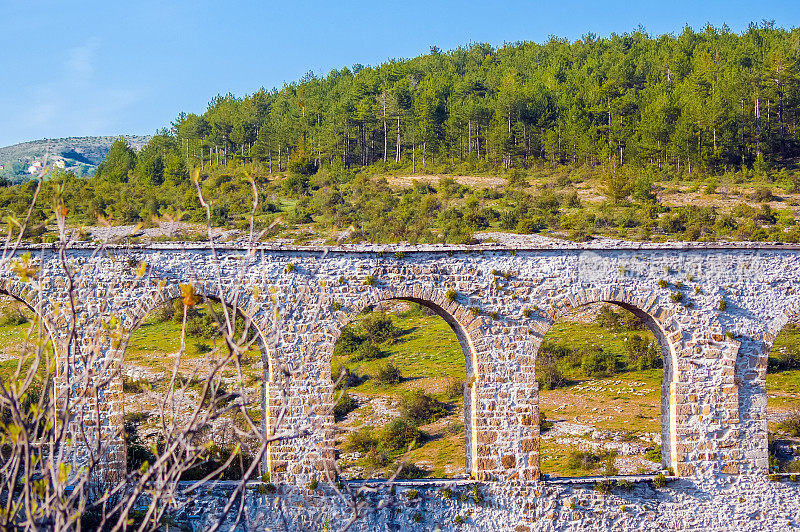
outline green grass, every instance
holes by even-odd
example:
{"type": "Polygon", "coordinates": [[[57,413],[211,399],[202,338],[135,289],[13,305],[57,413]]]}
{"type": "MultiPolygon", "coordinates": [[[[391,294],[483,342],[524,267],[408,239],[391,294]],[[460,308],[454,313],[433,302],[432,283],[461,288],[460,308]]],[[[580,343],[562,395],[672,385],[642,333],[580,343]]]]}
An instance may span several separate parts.
{"type": "Polygon", "coordinates": [[[800,327],[792,324],[784,328],[775,339],[770,359],[770,368],[767,374],[766,382],[767,390],[767,405],[769,411],[783,411],[795,409],[800,409],[800,368],[795,367],[779,370],[775,369],[777,359],[788,357],[800,362],[800,327]]]}
{"type": "MultiPolygon", "coordinates": [[[[369,377],[363,382],[350,388],[349,392],[375,397],[383,397],[396,402],[404,395],[414,390],[423,390],[448,405],[451,413],[438,421],[420,427],[429,437],[419,443],[405,458],[408,463],[425,465],[430,477],[443,478],[463,473],[465,457],[463,428],[457,431],[447,430],[454,424],[463,424],[463,406],[461,397],[455,398],[446,396],[445,387],[452,378],[463,382],[466,378],[466,359],[457,338],[450,326],[441,317],[428,315],[419,306],[412,304],[410,310],[389,314],[394,325],[402,331],[396,340],[379,344],[383,355],[376,360],[351,362],[346,359],[333,361],[335,365],[340,363],[359,375],[369,377]],[[391,362],[402,372],[402,381],[395,385],[381,385],[373,378],[379,368],[391,362]]],[[[370,404],[357,409],[357,419],[349,425],[356,428],[375,416],[370,404]]],[[[391,465],[381,470],[383,474],[391,474],[395,465],[391,465]]],[[[341,448],[345,434],[341,433],[337,438],[337,447],[341,448]]],[[[401,458],[404,453],[398,452],[391,455],[393,462],[401,458]]],[[[364,466],[366,459],[355,460],[354,465],[364,466]]],[[[356,319],[351,325],[358,328],[360,319],[356,319]]]]}
{"type": "Polygon", "coordinates": [[[382,356],[376,360],[356,362],[338,360],[333,362],[343,362],[347,368],[361,375],[374,376],[378,368],[390,362],[400,368],[404,380],[398,385],[381,385],[371,378],[349,390],[366,395],[379,395],[399,399],[403,394],[416,389],[423,389],[440,399],[449,399],[442,395],[444,382],[452,378],[466,380],[466,363],[465,356],[455,334],[447,323],[438,316],[426,316],[413,310],[408,312],[391,314],[394,325],[402,330],[402,335],[393,343],[381,343],[382,356]]]}

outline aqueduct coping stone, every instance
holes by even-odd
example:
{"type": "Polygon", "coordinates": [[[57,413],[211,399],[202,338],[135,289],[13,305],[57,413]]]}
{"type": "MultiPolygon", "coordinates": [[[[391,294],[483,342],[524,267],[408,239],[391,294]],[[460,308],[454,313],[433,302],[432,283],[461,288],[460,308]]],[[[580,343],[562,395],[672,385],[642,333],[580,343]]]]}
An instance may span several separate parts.
{"type": "MultiPolygon", "coordinates": [[[[309,435],[270,448],[268,466],[273,478],[300,485],[317,476],[333,459],[333,384],[330,373],[332,349],[343,326],[364,308],[386,299],[413,300],[428,306],[444,317],[457,333],[466,357],[468,377],[465,389],[466,471],[477,480],[532,481],[539,480],[539,427],[538,392],[534,372],[537,350],[553,321],[588,303],[615,302],[641,316],[658,338],[665,356],[661,424],[664,464],[685,478],[764,474],[768,467],[765,375],[768,352],[781,327],[800,313],[800,246],[753,243],[557,243],[533,246],[358,245],[331,247],[220,244],[172,243],[97,247],[87,244],[71,246],[65,256],[74,270],[78,323],[91,323],[98,315],[118,318],[129,333],[158,305],[179,295],[179,283],[192,283],[202,295],[237,303],[258,330],[266,365],[266,413],[286,406],[288,426],[313,428],[309,435]]],[[[12,259],[0,265],[0,289],[36,308],[56,337],[68,326],[63,304],[69,296],[55,246],[42,245],[18,250],[17,258],[27,251],[40,269],[36,283],[23,283],[14,272],[12,259]]],[[[122,420],[121,376],[103,395],[102,423],[116,427],[122,420]]],[[[106,355],[124,362],[122,353],[109,342],[106,355]]],[[[98,331],[87,326],[82,334],[93,335],[98,331]]]]}

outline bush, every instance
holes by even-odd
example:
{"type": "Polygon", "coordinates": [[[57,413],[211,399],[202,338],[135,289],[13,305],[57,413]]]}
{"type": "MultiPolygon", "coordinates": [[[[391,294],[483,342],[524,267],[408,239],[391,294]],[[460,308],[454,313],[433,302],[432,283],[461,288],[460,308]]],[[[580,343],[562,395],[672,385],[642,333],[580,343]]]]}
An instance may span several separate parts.
{"type": "Polygon", "coordinates": [[[400,383],[402,379],[402,375],[400,369],[392,363],[390,362],[384,366],[378,368],[374,379],[379,383],[385,385],[394,385],[400,383]]]}
{"type": "Polygon", "coordinates": [[[645,459],[654,462],[661,464],[663,459],[662,456],[662,445],[656,445],[655,447],[646,451],[645,455],[645,459]]]}
{"type": "Polygon", "coordinates": [[[356,409],[358,405],[357,401],[350,396],[347,392],[343,392],[333,409],[333,412],[335,420],[339,421],[345,417],[349,413],[356,409]]]}
{"type": "Polygon", "coordinates": [[[335,358],[345,358],[350,356],[360,346],[364,339],[359,336],[354,329],[354,326],[351,324],[345,327],[344,327],[335,345],[333,354],[335,358]]]}
{"type": "MultiPolygon", "coordinates": [[[[414,464],[403,464],[397,476],[398,479],[415,479],[424,478],[429,475],[428,471],[414,464]]],[[[409,490],[409,495],[411,491],[417,491],[415,490],[409,490]]],[[[415,498],[417,497],[409,497],[410,498],[415,498]]]]}
{"type": "Polygon", "coordinates": [[[149,382],[144,379],[131,379],[126,376],[123,376],[122,384],[123,386],[123,393],[141,393],[151,388],[149,382]]]}
{"type": "Polygon", "coordinates": [[[463,396],[464,392],[464,383],[462,380],[455,377],[451,377],[446,381],[444,393],[445,393],[446,397],[453,399],[459,398],[463,396]]]}
{"type": "MultiPolygon", "coordinates": [[[[218,445],[213,442],[207,445],[203,461],[183,473],[180,480],[200,480],[219,468],[233,455],[237,452],[237,445],[218,445]]],[[[237,457],[232,460],[230,464],[213,478],[220,480],[241,480],[244,474],[252,463],[253,457],[244,453],[240,453],[237,457]]]]}
{"type": "Polygon", "coordinates": [[[561,360],[569,359],[572,353],[570,349],[556,344],[544,343],[539,350],[536,363],[536,376],[540,389],[545,390],[551,390],[565,385],[566,381],[560,368],[561,360]]]}
{"type": "Polygon", "coordinates": [[[423,434],[411,423],[407,420],[402,418],[396,418],[386,425],[381,434],[381,438],[386,447],[391,450],[400,451],[406,450],[414,442],[419,442],[422,438],[423,434]]]}
{"type": "Polygon", "coordinates": [[[584,373],[590,377],[602,377],[616,374],[616,359],[615,355],[600,348],[596,348],[584,354],[581,363],[581,367],[584,373]]]}
{"type": "Polygon", "coordinates": [[[29,322],[29,318],[18,308],[8,312],[0,317],[0,326],[17,326],[22,325],[29,322]]]}
{"type": "Polygon", "coordinates": [[[665,476],[662,474],[660,474],[653,478],[653,485],[657,488],[662,488],[666,486],[667,484],[667,480],[665,476]]]}
{"type": "Polygon", "coordinates": [[[545,432],[553,427],[553,422],[547,420],[546,416],[544,412],[540,410],[539,417],[539,423],[540,433],[545,432]]]}
{"type": "Polygon", "coordinates": [[[778,428],[784,431],[794,438],[800,436],[800,410],[793,410],[786,419],[778,424],[778,428]]]}
{"type": "Polygon", "coordinates": [[[191,337],[209,339],[221,336],[220,328],[213,318],[213,317],[206,314],[202,314],[191,318],[187,318],[186,329],[186,334],[191,337]]]}
{"type": "Polygon", "coordinates": [[[598,453],[574,450],[569,453],[567,460],[567,467],[571,470],[581,470],[590,472],[603,465],[603,475],[616,475],[618,472],[614,464],[617,454],[615,451],[603,451],[598,453]]]}
{"type": "Polygon", "coordinates": [[[660,348],[654,342],[648,342],[642,335],[634,334],[628,340],[626,344],[626,354],[628,367],[632,369],[643,370],[654,368],[661,367],[662,361],[660,348]]]}
{"type": "Polygon", "coordinates": [[[401,335],[402,331],[394,325],[391,318],[385,312],[374,312],[365,316],[361,322],[361,327],[365,330],[368,340],[374,343],[378,344],[389,341],[393,341],[401,335]]]}
{"type": "Polygon", "coordinates": [[[373,449],[377,448],[379,444],[378,438],[375,435],[371,426],[366,426],[350,433],[346,439],[343,446],[346,451],[351,452],[357,452],[366,453],[373,449]]]}
{"type": "Polygon", "coordinates": [[[776,200],[776,198],[773,194],[771,189],[767,187],[761,186],[763,187],[756,187],[750,197],[751,200],[762,203],[769,202],[776,200]]]}
{"type": "Polygon", "coordinates": [[[382,352],[378,345],[370,341],[368,341],[359,345],[359,346],[351,356],[351,360],[355,362],[374,360],[380,358],[382,352]]]}
{"type": "Polygon", "coordinates": [[[402,416],[414,423],[420,424],[434,421],[445,414],[445,405],[441,403],[431,396],[419,390],[417,390],[406,396],[401,400],[400,409],[402,416]]]}

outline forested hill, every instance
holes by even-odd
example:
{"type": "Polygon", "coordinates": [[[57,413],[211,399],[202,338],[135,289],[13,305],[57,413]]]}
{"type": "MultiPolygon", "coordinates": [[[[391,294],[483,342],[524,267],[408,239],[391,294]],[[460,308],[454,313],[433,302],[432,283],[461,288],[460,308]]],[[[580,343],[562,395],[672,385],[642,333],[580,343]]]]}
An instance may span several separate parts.
{"type": "Polygon", "coordinates": [[[137,150],[147,144],[151,137],[129,135],[117,137],[107,136],[56,138],[30,141],[0,148],[0,177],[15,182],[25,181],[35,176],[28,169],[38,162],[43,166],[58,164],[60,168],[68,169],[78,175],[91,175],[98,164],[104,160],[112,143],[121,137],[128,145],[137,150]]]}
{"type": "Polygon", "coordinates": [[[555,164],[633,164],[669,167],[680,173],[698,169],[715,173],[729,167],[779,165],[800,152],[798,128],[800,29],[783,30],[766,23],[738,35],[724,28],[652,37],[641,31],[599,39],[591,35],[574,42],[555,38],[543,44],[527,42],[494,47],[481,43],[443,53],[433,47],[430,54],[407,60],[392,60],[375,67],[352,66],[320,77],[311,74],[278,90],[262,90],[242,99],[231,95],[216,97],[202,116],[181,115],[172,126],[190,158],[223,163],[233,157],[272,162],[272,170],[286,169],[287,157],[300,169],[339,160],[347,167],[393,162],[445,171],[464,162],[491,166],[518,167],[542,160],[555,164]]]}
{"type": "MultiPolygon", "coordinates": [[[[497,49],[482,44],[369,67],[354,66],[246,97],[216,97],[203,115],[182,115],[137,151],[122,140],[114,142],[93,178],[80,179],[70,172],[52,172],[42,186],[26,237],[47,242],[59,237],[52,224],[55,212],[66,212],[70,226],[141,224],[149,227],[172,221],[204,224],[209,213],[213,224],[241,235],[253,225],[264,239],[337,242],[470,242],[502,232],[539,233],[581,240],[602,236],[642,240],[744,240],[800,242],[800,134],[797,123],[800,101],[800,29],[784,30],[765,24],[739,35],[722,28],[654,38],[640,32],[607,38],[510,44],[497,49]],[[210,209],[198,200],[198,186],[210,209]],[[253,206],[254,188],[260,200],[253,206]]],[[[0,186],[0,213],[12,222],[26,218],[36,184],[0,186]]]]}

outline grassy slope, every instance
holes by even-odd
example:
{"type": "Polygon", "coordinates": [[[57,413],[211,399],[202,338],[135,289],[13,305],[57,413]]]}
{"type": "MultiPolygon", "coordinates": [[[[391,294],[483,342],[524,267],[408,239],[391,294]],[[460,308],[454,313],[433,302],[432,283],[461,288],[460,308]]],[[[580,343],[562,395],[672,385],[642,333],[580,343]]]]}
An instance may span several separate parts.
{"type": "MultiPolygon", "coordinates": [[[[448,405],[448,415],[434,423],[419,427],[431,437],[408,454],[408,462],[429,466],[432,477],[446,477],[464,473],[464,449],[465,443],[463,429],[457,432],[453,429],[463,426],[463,401],[459,398],[454,399],[445,395],[445,386],[449,379],[465,380],[466,374],[465,358],[454,332],[439,316],[426,316],[421,312],[413,310],[392,315],[393,323],[404,332],[393,344],[382,344],[383,357],[373,361],[346,363],[347,367],[362,376],[374,376],[378,368],[389,363],[396,365],[402,371],[403,381],[397,385],[380,385],[371,378],[347,390],[354,394],[385,398],[391,404],[396,404],[403,395],[415,390],[424,390],[448,405]]],[[[369,422],[370,408],[366,405],[355,412],[350,428],[369,422]]],[[[339,432],[336,439],[337,447],[340,448],[346,432],[339,432]]],[[[341,422],[339,428],[345,428],[341,422]]]]}

